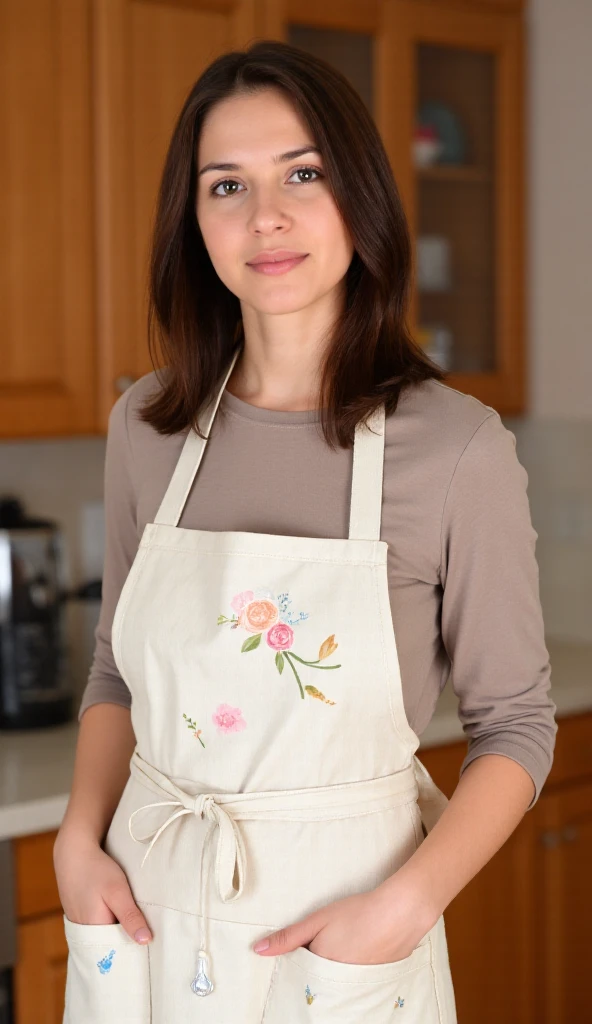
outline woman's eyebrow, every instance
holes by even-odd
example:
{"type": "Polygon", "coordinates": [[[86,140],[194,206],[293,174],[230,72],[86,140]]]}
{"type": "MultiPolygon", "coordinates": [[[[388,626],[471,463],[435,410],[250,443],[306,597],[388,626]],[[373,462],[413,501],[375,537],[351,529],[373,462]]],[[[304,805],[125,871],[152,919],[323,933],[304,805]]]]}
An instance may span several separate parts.
{"type": "MultiPolygon", "coordinates": [[[[314,146],[307,146],[284,153],[274,157],[272,162],[275,164],[286,162],[300,157],[307,153],[316,153],[321,156],[321,151],[318,147],[314,146]]],[[[237,171],[242,169],[240,164],[232,163],[218,163],[210,162],[202,167],[198,173],[198,177],[211,170],[220,171],[237,171]]]]}

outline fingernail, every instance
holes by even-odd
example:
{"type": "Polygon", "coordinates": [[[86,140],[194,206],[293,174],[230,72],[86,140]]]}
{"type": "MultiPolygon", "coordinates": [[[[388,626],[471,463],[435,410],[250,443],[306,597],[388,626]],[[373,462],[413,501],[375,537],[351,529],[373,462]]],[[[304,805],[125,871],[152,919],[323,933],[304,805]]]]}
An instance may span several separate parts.
{"type": "Polygon", "coordinates": [[[152,937],[150,932],[147,927],[142,927],[136,931],[134,937],[137,942],[142,943],[150,941],[152,937]]]}
{"type": "Polygon", "coordinates": [[[269,939],[263,939],[265,940],[260,940],[255,944],[253,948],[255,952],[259,952],[264,950],[268,948],[270,944],[269,939]]]}

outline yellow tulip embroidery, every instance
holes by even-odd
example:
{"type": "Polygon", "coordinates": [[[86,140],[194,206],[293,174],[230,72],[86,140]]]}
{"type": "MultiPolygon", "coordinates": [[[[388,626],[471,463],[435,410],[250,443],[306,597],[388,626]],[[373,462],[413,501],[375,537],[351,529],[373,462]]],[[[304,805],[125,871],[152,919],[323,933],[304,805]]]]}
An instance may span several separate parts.
{"type": "Polygon", "coordinates": [[[241,628],[250,634],[241,646],[241,652],[246,653],[258,648],[263,638],[268,647],[275,652],[275,663],[277,671],[281,675],[287,662],[293,674],[303,700],[306,692],[310,696],[330,705],[336,704],[313,685],[303,686],[295,662],[313,669],[330,670],[340,668],[340,664],[331,665],[319,664],[333,654],[338,646],[333,633],[321,643],[317,659],[307,661],[293,651],[295,624],[308,618],[308,613],[300,612],[297,618],[293,618],[289,606],[291,602],[286,591],[276,596],[267,587],[255,591],[244,591],[235,595],[230,602],[234,614],[230,617],[220,614],[217,621],[218,625],[229,624],[231,629],[241,628]]]}

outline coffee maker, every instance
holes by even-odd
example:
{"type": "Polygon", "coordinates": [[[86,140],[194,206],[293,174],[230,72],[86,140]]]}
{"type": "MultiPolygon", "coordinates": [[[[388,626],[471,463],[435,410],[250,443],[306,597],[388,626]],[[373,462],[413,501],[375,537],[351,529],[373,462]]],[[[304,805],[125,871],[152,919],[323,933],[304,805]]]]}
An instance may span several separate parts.
{"type": "Polygon", "coordinates": [[[13,497],[0,498],[0,729],[25,729],[49,726],[70,721],[73,715],[74,694],[69,672],[65,640],[64,599],[61,583],[63,540],[61,531],[54,521],[27,517],[20,501],[13,497]]]}

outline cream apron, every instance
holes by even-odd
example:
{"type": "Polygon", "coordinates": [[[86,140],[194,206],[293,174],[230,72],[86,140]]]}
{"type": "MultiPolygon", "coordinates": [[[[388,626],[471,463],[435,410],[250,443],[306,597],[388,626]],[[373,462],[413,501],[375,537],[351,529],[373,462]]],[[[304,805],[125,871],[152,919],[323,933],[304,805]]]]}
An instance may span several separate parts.
{"type": "MultiPolygon", "coordinates": [[[[380,540],[385,417],[383,405],[366,428],[359,424],[354,443],[349,538],[335,539],[187,529],[177,526],[207,443],[191,429],[154,522],[147,524],[116,609],[112,632],[114,658],[132,694],[131,718],[137,742],[130,763],[130,774],[103,846],[122,867],[154,936],[150,945],[138,945],[119,924],[85,925],[63,919],[69,948],[64,1024],[186,1024],[191,1021],[221,1024],[393,1024],[453,1024],[457,1020],[442,916],[407,958],[389,963],[359,965],[326,959],[304,947],[266,958],[251,949],[257,940],[342,897],[374,889],[412,855],[447,803],[414,753],[420,742],[406,720],[387,580],[387,543],[380,540]]],[[[223,391],[240,350],[236,350],[217,395],[199,421],[208,436],[223,391]]]]}

